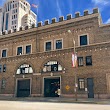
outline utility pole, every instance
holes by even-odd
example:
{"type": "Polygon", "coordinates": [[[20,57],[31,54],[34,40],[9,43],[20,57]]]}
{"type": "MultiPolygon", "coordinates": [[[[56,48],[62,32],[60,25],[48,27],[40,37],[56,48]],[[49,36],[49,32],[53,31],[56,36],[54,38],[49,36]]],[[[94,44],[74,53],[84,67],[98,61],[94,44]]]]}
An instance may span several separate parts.
{"type": "MultiPolygon", "coordinates": [[[[77,86],[78,88],[77,81],[77,74],[75,70],[75,83],[74,87],[75,97],[75,101],[77,101],[77,86]]],[[[75,64],[76,60],[76,56],[77,58],[76,53],[75,42],[74,35],[73,37],[73,41],[74,53],[74,65],[75,63],[74,67],[76,68],[76,62],[75,64]]],[[[73,35],[71,31],[72,30],[68,30],[68,33],[71,33],[73,35]]]]}

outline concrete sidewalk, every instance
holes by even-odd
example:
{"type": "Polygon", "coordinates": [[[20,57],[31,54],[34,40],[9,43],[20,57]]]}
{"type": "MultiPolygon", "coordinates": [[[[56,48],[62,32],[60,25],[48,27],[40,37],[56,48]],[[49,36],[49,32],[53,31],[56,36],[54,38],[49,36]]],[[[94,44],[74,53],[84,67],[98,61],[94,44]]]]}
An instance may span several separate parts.
{"type": "Polygon", "coordinates": [[[64,103],[83,103],[88,104],[86,103],[93,104],[109,104],[110,106],[110,99],[77,99],[77,100],[76,102],[75,98],[70,98],[56,97],[32,97],[18,98],[14,97],[16,98],[12,97],[0,97],[0,100],[13,101],[29,101],[33,102],[31,101],[36,102],[49,102],[64,103]]]}

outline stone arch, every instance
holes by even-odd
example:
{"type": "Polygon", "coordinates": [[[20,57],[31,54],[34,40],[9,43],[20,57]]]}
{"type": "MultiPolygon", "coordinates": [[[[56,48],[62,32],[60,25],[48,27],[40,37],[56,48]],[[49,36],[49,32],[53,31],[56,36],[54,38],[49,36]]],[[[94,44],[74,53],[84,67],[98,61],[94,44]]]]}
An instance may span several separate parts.
{"type": "Polygon", "coordinates": [[[27,61],[23,62],[18,63],[18,64],[15,69],[15,73],[16,75],[17,71],[20,67],[21,66],[25,64],[30,66],[31,67],[32,67],[33,72],[32,73],[36,72],[35,71],[34,66],[31,62],[28,61],[26,62],[27,61]]]}

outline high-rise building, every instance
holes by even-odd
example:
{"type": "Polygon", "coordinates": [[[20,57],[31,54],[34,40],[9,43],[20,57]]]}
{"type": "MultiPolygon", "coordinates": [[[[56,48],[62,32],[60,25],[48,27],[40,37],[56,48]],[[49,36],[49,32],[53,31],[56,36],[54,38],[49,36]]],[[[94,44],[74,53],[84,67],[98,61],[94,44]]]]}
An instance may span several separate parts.
{"type": "Polygon", "coordinates": [[[6,0],[6,2],[5,2],[3,7],[1,8],[0,9],[0,31],[3,32],[6,30],[17,29],[19,29],[19,27],[24,26],[24,27],[27,26],[31,26],[33,24],[37,25],[36,24],[36,14],[30,9],[31,7],[29,3],[25,0],[6,0]]]}

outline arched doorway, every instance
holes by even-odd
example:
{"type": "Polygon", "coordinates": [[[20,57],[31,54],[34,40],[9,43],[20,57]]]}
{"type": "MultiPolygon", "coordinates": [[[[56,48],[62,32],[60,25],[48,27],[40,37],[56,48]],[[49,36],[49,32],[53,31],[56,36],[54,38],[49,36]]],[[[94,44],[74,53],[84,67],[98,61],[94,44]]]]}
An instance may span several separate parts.
{"type": "MultiPolygon", "coordinates": [[[[29,78],[18,78],[16,82],[17,84],[17,95],[16,93],[17,97],[26,97],[30,96],[31,92],[31,79],[29,78]]],[[[33,73],[33,68],[28,64],[24,64],[20,65],[16,72],[16,75],[22,75],[20,74],[24,75],[33,73]]]]}
{"type": "MultiPolygon", "coordinates": [[[[54,76],[50,77],[45,77],[44,80],[44,97],[59,97],[61,93],[60,94],[61,90],[61,77],[59,76],[54,76]]],[[[42,68],[43,74],[50,73],[48,72],[53,73],[55,73],[53,74],[60,72],[62,72],[63,68],[59,62],[54,60],[50,61],[49,60],[46,64],[45,62],[43,69],[42,68]]]]}

